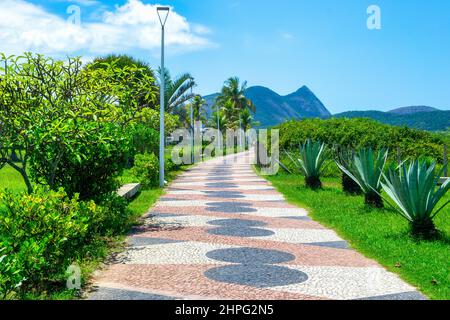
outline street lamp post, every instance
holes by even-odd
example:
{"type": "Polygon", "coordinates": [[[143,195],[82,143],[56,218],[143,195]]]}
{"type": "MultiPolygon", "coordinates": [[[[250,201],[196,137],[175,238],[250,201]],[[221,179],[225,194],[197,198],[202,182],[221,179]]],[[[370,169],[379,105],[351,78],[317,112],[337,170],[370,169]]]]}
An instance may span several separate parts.
{"type": "Polygon", "coordinates": [[[162,189],[165,185],[164,161],[165,151],[165,133],[164,118],[165,106],[164,108],[165,100],[164,102],[165,94],[165,77],[164,54],[164,37],[165,25],[169,14],[170,8],[168,7],[157,7],[157,12],[161,25],[161,32],[162,30],[161,39],[161,58],[160,91],[160,138],[159,161],[159,166],[160,186],[162,189]]]}
{"type": "Polygon", "coordinates": [[[218,149],[220,150],[222,149],[222,145],[221,144],[222,140],[220,126],[220,121],[219,116],[220,118],[219,109],[219,104],[216,104],[217,112],[217,130],[218,130],[217,134],[218,142],[218,149]]]}
{"type": "MultiPolygon", "coordinates": [[[[241,150],[243,146],[242,131],[243,131],[242,128],[242,124],[241,115],[239,115],[239,146],[241,150]]],[[[245,151],[245,147],[244,145],[244,149],[245,151]]]]}
{"type": "MultiPolygon", "coordinates": [[[[194,110],[193,100],[191,103],[190,110],[190,114],[191,132],[191,164],[194,164],[195,160],[195,158],[194,151],[195,153],[194,144],[195,127],[194,116],[194,110]]],[[[191,88],[191,95],[192,97],[192,92],[193,90],[191,86],[191,88]]]]}

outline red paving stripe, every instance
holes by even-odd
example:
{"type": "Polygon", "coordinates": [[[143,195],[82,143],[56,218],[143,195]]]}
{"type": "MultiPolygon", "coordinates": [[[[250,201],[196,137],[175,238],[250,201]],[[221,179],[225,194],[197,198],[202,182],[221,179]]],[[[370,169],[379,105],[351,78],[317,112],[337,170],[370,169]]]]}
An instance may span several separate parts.
{"type": "Polygon", "coordinates": [[[219,265],[123,265],[117,264],[112,266],[96,279],[96,285],[101,287],[103,282],[106,286],[124,286],[130,289],[139,291],[139,289],[171,296],[198,297],[208,297],[208,299],[243,300],[259,300],[263,299],[272,300],[320,300],[320,297],[311,296],[300,294],[256,288],[248,286],[223,283],[211,280],[204,276],[204,272],[219,265]]]}
{"type": "Polygon", "coordinates": [[[213,235],[206,233],[205,231],[212,228],[193,227],[185,227],[185,228],[173,230],[153,230],[149,232],[144,232],[139,234],[140,237],[158,238],[182,241],[189,241],[205,243],[222,244],[244,247],[249,247],[274,250],[281,250],[292,254],[297,258],[287,264],[292,265],[315,266],[331,266],[354,267],[360,267],[377,266],[377,264],[371,260],[365,258],[355,251],[316,246],[264,240],[236,237],[213,235]]]}

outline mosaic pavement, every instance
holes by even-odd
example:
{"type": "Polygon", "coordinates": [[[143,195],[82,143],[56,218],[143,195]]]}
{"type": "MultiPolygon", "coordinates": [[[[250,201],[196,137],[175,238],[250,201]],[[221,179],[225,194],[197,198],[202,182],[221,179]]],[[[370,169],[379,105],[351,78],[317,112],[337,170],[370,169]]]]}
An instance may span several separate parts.
{"type": "Polygon", "coordinates": [[[249,152],[205,162],[184,173],[168,188],[167,192],[145,217],[145,223],[129,237],[127,250],[116,257],[112,263],[94,278],[94,289],[89,295],[89,299],[100,300],[237,299],[296,299],[363,299],[372,300],[425,299],[415,289],[381,267],[350,248],[348,244],[334,232],[311,220],[305,210],[286,203],[283,198],[267,181],[256,175],[249,164],[250,157],[249,152]],[[234,158],[235,163],[223,162],[234,158]]]}

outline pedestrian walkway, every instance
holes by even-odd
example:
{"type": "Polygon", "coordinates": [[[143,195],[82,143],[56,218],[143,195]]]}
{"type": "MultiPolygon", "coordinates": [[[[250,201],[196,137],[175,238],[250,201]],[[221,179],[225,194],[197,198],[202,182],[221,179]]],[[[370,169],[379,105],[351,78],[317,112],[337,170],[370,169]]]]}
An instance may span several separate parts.
{"type": "Polygon", "coordinates": [[[310,219],[306,210],[289,204],[267,181],[255,174],[249,162],[250,153],[242,153],[224,158],[207,161],[187,171],[171,184],[166,193],[151,210],[145,218],[145,223],[128,238],[128,249],[116,257],[112,263],[94,278],[94,291],[89,295],[89,299],[134,299],[140,300],[167,299],[344,299],[423,299],[424,297],[411,286],[354,250],[333,231],[310,219]]]}

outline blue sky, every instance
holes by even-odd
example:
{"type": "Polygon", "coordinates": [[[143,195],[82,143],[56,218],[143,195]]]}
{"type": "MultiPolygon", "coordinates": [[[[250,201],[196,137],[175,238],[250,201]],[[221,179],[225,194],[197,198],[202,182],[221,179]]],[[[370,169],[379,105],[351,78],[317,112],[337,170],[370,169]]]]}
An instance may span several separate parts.
{"type": "MultiPolygon", "coordinates": [[[[281,94],[291,93],[303,85],[308,85],[333,113],[349,110],[365,110],[369,109],[388,110],[401,106],[416,105],[427,105],[450,110],[450,0],[412,0],[404,1],[382,0],[279,0],[275,2],[266,0],[178,0],[158,3],[171,5],[174,11],[169,18],[167,66],[173,73],[190,72],[198,82],[197,91],[203,95],[218,91],[226,78],[236,75],[251,85],[264,85],[281,94]],[[368,5],[377,4],[381,10],[381,30],[369,30],[366,25],[368,5]]],[[[15,53],[22,50],[40,51],[57,56],[83,54],[87,59],[110,52],[130,53],[157,67],[159,63],[159,32],[153,12],[155,1],[141,0],[1,0],[0,5],[0,52],[15,53]],[[63,22],[70,16],[66,9],[71,5],[78,5],[81,10],[80,27],[65,30],[63,22]]]]}

